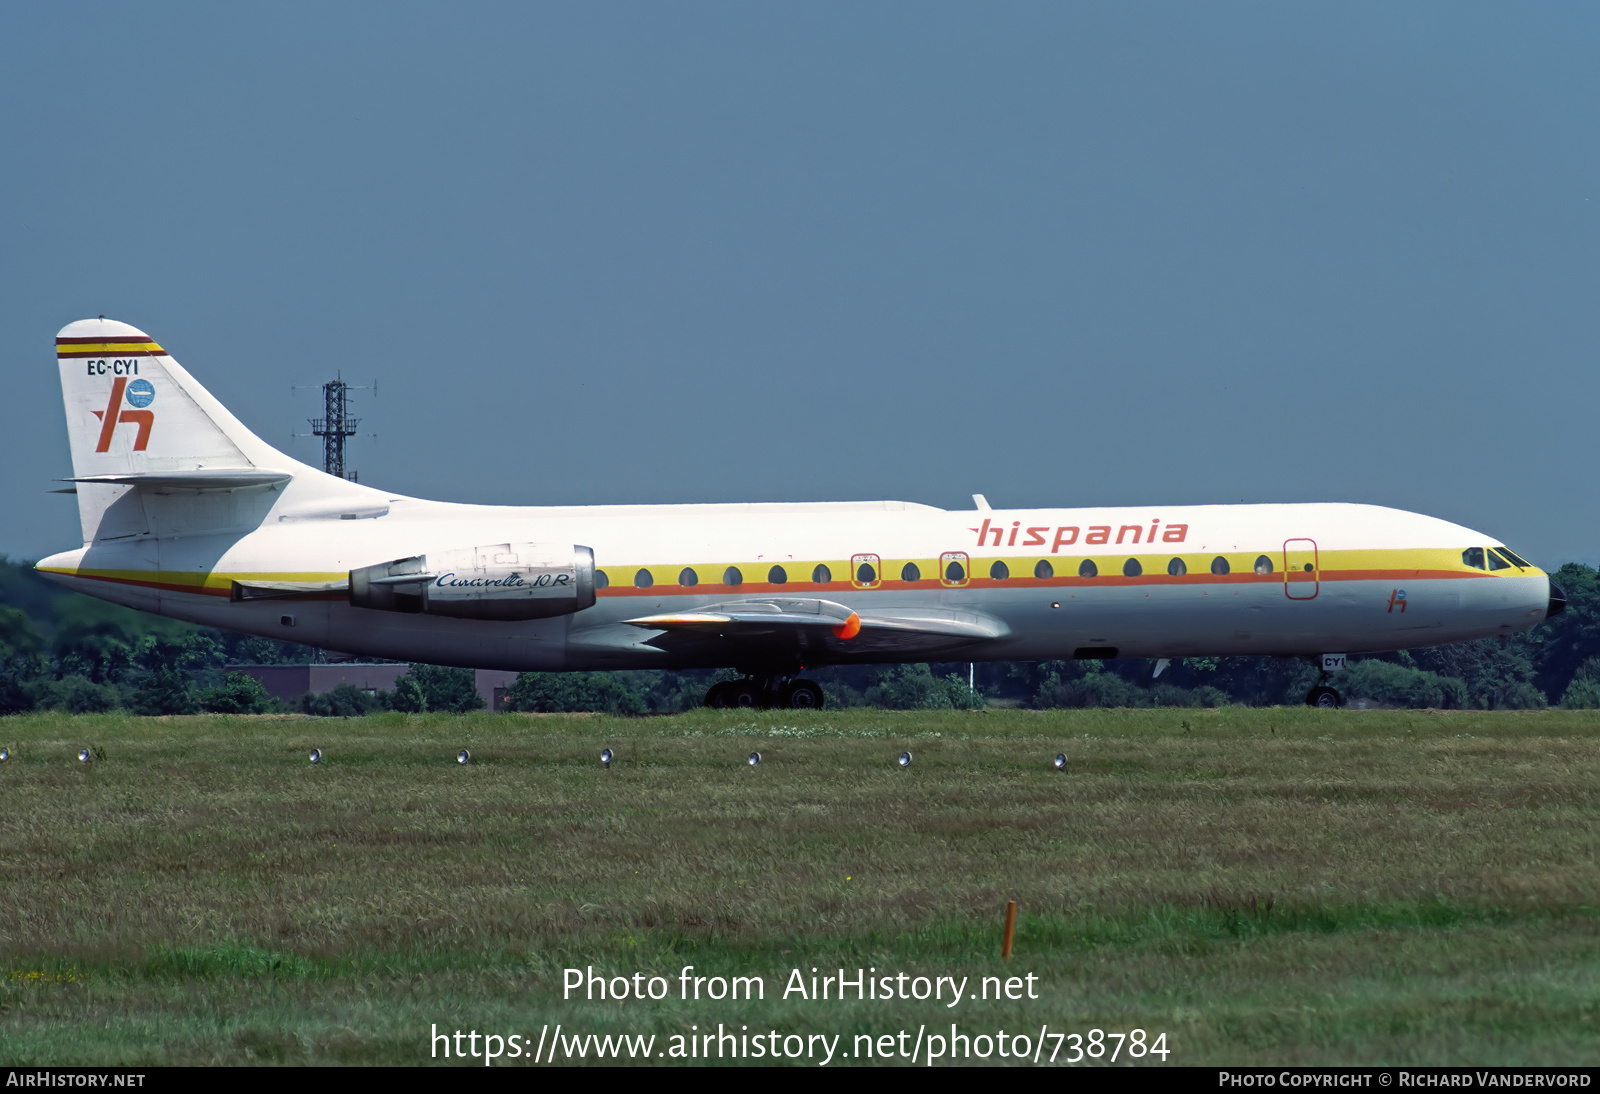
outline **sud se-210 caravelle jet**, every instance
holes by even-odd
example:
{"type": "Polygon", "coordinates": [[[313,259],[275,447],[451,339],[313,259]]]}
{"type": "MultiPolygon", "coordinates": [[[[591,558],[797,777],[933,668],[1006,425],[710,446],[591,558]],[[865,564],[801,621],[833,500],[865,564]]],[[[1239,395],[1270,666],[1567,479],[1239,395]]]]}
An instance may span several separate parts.
{"type": "MultiPolygon", "coordinates": [[[[1416,513],[1350,503],[1009,510],[950,511],[904,502],[517,507],[445,503],[403,497],[335,477],[290,458],[260,440],[143,331],[101,318],[70,323],[56,340],[84,546],[39,561],[36,569],[65,586],[121,604],[202,624],[369,656],[469,667],[543,671],[732,666],[746,675],[710,689],[707,705],[820,707],[822,689],[799,675],[805,665],[1290,654],[1342,665],[1343,655],[1457,642],[1525,630],[1562,610],[1565,596],[1546,574],[1483,533],[1416,513]]],[[[1339,693],[1322,683],[1306,701],[1336,707],[1339,693]]]]}

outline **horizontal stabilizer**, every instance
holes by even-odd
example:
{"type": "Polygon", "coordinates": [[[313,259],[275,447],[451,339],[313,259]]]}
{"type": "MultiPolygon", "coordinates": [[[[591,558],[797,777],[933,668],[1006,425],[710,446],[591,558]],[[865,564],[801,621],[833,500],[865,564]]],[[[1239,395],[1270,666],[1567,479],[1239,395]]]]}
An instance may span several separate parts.
{"type": "Polygon", "coordinates": [[[62,480],[71,482],[116,485],[127,485],[156,492],[172,490],[216,491],[265,486],[287,481],[293,477],[291,472],[256,468],[202,468],[182,471],[152,471],[82,476],[77,476],[62,480]]]}

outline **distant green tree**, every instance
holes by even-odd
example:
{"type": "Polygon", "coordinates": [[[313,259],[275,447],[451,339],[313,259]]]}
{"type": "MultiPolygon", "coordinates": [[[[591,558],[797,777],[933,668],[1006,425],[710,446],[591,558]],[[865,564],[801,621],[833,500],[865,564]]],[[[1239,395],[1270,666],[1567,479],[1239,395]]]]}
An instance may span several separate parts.
{"type": "Polygon", "coordinates": [[[899,664],[881,677],[879,683],[867,689],[865,696],[868,703],[889,709],[904,710],[933,709],[952,709],[952,693],[948,679],[936,679],[927,663],[899,664]]]}
{"type": "Polygon", "coordinates": [[[20,656],[32,656],[40,652],[44,646],[43,638],[31,619],[19,609],[0,605],[0,661],[20,656]]]}
{"type": "Polygon", "coordinates": [[[1457,709],[1467,706],[1469,699],[1468,686],[1460,679],[1378,659],[1365,659],[1351,665],[1335,685],[1347,699],[1364,698],[1385,705],[1416,709],[1457,709]]]}
{"type": "Polygon", "coordinates": [[[360,689],[349,683],[342,683],[327,693],[308,693],[300,700],[300,708],[304,713],[322,716],[349,717],[359,716],[383,709],[384,701],[378,696],[360,689]]]}
{"type": "Polygon", "coordinates": [[[116,687],[108,684],[96,683],[81,675],[69,675],[53,681],[46,681],[36,694],[38,706],[63,710],[72,714],[98,713],[113,710],[121,705],[121,697],[116,687]]]}
{"type": "Polygon", "coordinates": [[[421,690],[425,700],[425,709],[429,711],[464,713],[481,708],[486,704],[477,692],[473,670],[413,663],[400,680],[411,679],[421,690]]]}
{"type": "Polygon", "coordinates": [[[226,673],[221,687],[202,690],[196,698],[202,709],[209,712],[236,714],[256,714],[273,712],[281,708],[279,701],[271,696],[260,682],[252,677],[240,672],[226,673]]]}
{"type": "Polygon", "coordinates": [[[191,679],[183,671],[172,668],[161,668],[149,672],[133,695],[129,706],[133,713],[143,716],[197,714],[200,708],[191,679]]]}
{"type": "Polygon", "coordinates": [[[568,712],[599,712],[615,714],[640,714],[647,709],[643,698],[608,673],[540,673],[524,672],[517,677],[507,695],[506,708],[514,711],[547,713],[568,712]]]}
{"type": "Polygon", "coordinates": [[[1564,709],[1600,709],[1600,658],[1590,658],[1583,663],[1574,675],[1560,701],[1559,705],[1564,709]]]}
{"type": "Polygon", "coordinates": [[[395,690],[388,695],[388,704],[391,710],[408,713],[423,713],[428,709],[426,696],[418,682],[411,675],[405,674],[397,680],[395,690]]]}

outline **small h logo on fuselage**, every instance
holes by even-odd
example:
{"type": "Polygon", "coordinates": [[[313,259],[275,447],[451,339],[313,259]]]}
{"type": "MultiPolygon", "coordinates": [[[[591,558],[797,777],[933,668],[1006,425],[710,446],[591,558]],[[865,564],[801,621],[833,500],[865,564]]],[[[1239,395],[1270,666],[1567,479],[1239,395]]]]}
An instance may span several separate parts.
{"type": "Polygon", "coordinates": [[[1392,590],[1388,603],[1388,613],[1393,613],[1397,605],[1401,614],[1404,614],[1406,609],[1406,594],[1405,590],[1397,590],[1392,590]]]}
{"type": "Polygon", "coordinates": [[[92,412],[103,422],[95,452],[100,453],[108,452],[117,424],[134,424],[137,428],[133,446],[134,451],[142,451],[146,449],[154,418],[153,411],[146,409],[154,399],[154,387],[147,380],[138,379],[130,386],[127,377],[120,376],[115,378],[106,410],[92,412]],[[134,408],[119,410],[125,395],[134,408]]]}

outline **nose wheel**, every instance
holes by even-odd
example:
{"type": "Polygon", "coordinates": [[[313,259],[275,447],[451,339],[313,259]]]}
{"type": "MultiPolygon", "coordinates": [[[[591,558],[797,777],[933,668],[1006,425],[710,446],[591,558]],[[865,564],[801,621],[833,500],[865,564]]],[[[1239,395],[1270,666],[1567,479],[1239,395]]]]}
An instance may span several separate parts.
{"type": "Polygon", "coordinates": [[[1318,685],[1309,690],[1305,701],[1307,706],[1329,709],[1335,709],[1342,706],[1342,698],[1339,692],[1331,687],[1318,685]]]}
{"type": "Polygon", "coordinates": [[[820,686],[813,681],[804,679],[787,680],[779,677],[763,678],[748,677],[714,684],[705,695],[702,705],[716,709],[767,709],[774,708],[808,710],[821,709],[824,705],[824,694],[820,686]]]}

